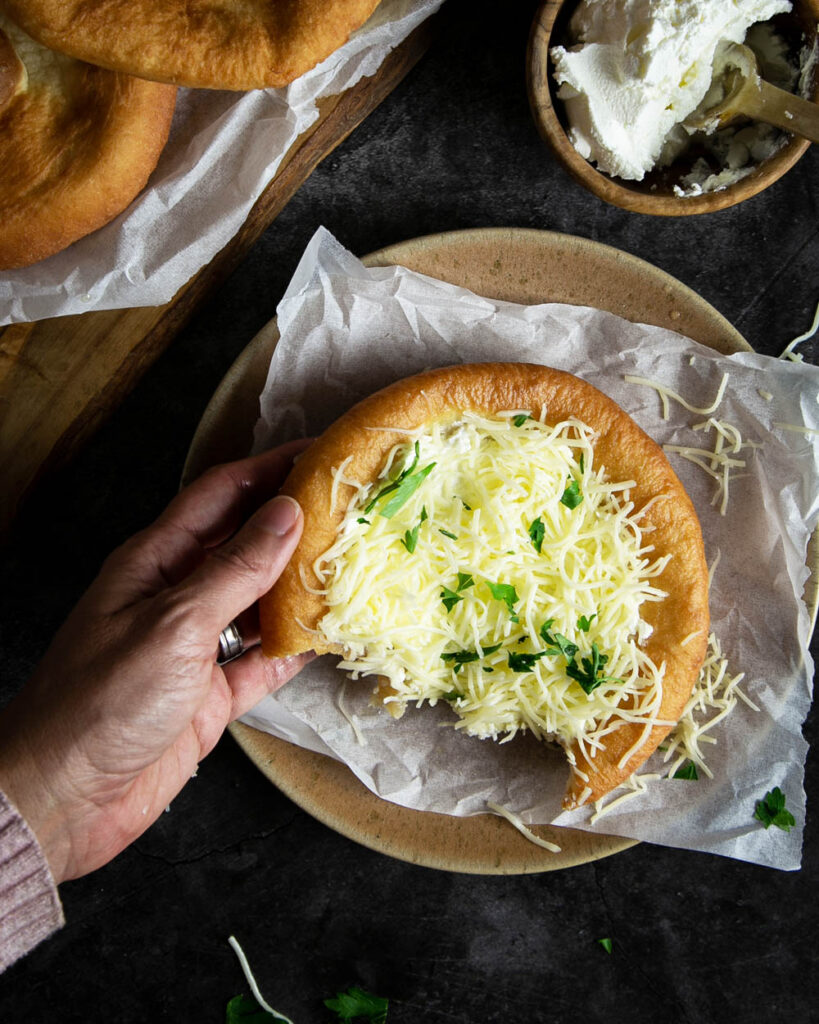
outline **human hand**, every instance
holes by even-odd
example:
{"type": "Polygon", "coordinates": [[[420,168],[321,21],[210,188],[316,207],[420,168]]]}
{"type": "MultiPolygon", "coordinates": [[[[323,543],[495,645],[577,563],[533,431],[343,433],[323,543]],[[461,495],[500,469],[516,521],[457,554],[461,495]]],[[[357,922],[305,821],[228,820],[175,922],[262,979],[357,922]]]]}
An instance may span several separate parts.
{"type": "Polygon", "coordinates": [[[264,658],[258,645],[258,619],[247,611],[278,577],[298,544],[303,524],[302,512],[293,500],[282,496],[266,502],[279,488],[303,442],[294,442],[254,458],[214,468],[178,495],[157,521],[114,552],[58,633],[28,684],[0,716],[0,786],[36,833],[57,882],[81,876],[109,861],[150,826],[194,773],[198,762],[212,749],[228,724],[294,676],[312,655],[275,660],[264,658]],[[246,647],[256,644],[239,658],[221,667],[214,664],[220,631],[239,616],[246,647]]]}

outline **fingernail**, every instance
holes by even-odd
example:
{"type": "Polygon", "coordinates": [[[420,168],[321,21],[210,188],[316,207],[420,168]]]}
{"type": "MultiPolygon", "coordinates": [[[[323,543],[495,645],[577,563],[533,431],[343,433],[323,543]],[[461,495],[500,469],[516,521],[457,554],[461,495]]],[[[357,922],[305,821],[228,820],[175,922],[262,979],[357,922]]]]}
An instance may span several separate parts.
{"type": "Polygon", "coordinates": [[[268,504],[263,510],[261,524],[264,528],[278,536],[285,537],[295,526],[300,513],[300,507],[294,499],[288,496],[280,495],[268,504]]]}

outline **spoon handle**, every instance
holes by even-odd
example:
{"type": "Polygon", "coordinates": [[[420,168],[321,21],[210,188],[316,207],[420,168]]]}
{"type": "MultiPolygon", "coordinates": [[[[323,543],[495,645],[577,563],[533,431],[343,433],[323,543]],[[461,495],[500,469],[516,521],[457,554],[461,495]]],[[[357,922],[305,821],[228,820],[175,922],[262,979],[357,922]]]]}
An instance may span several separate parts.
{"type": "Polygon", "coordinates": [[[809,101],[778,88],[759,78],[757,88],[743,90],[741,109],[743,113],[752,118],[778,127],[788,132],[804,137],[815,143],[819,142],[819,104],[809,101]]]}

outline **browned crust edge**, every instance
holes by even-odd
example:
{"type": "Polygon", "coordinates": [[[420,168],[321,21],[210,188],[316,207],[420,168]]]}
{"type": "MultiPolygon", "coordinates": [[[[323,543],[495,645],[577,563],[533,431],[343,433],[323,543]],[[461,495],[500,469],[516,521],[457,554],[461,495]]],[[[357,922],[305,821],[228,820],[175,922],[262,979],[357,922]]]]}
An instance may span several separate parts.
{"type": "MultiPolygon", "coordinates": [[[[412,430],[434,420],[454,419],[464,410],[490,414],[508,410],[529,410],[537,414],[545,406],[548,423],[575,417],[595,430],[596,468],[605,467],[611,479],[636,479],[632,497],[638,510],[660,496],[647,510],[643,526],[650,527],[655,558],[671,552],[673,557],[656,583],[669,594],[663,601],[646,606],[645,619],[654,629],[643,650],[657,663],[667,666],[659,718],[676,723],[690,695],[705,655],[708,632],[708,575],[700,527],[693,505],[661,449],[614,401],[580,378],[548,367],[521,363],[483,363],[441,368],[401,380],[363,400],[334,423],[297,461],[282,490],[300,502],[305,516],[304,534],[295,555],[273,589],[259,602],[263,649],[268,656],[285,656],[308,650],[326,651],[313,633],[323,613],[323,599],[304,588],[302,576],[312,588],[320,586],[311,565],[331,546],[352,490],[341,487],[336,510],[331,514],[332,469],[351,456],[346,474],[362,482],[376,477],[387,454],[400,438],[394,428],[412,430]]],[[[621,766],[620,761],[642,733],[643,726],[625,722],[608,737],[606,748],[588,762],[575,746],[576,767],[590,777],[588,783],[573,771],[566,797],[566,807],[575,806],[587,786],[586,799],[596,800],[619,784],[643,763],[670,730],[670,726],[654,726],[640,750],[621,766]]]]}
{"type": "Polygon", "coordinates": [[[147,81],[78,63],[75,87],[67,108],[51,113],[56,100],[37,87],[16,96],[0,117],[0,131],[13,142],[18,165],[25,160],[37,172],[26,178],[17,172],[1,171],[0,218],[4,224],[0,237],[0,270],[28,266],[58,252],[107,223],[124,210],[146,184],[168,139],[177,93],[176,87],[147,81]],[[56,133],[49,138],[50,124],[56,133]]]}
{"type": "Polygon", "coordinates": [[[31,36],[52,49],[112,70],[178,86],[238,90],[285,86],[332,54],[367,20],[380,0],[278,0],[247,0],[243,3],[220,0],[207,5],[178,0],[99,0],[91,5],[85,0],[4,0],[4,8],[31,36]]]}

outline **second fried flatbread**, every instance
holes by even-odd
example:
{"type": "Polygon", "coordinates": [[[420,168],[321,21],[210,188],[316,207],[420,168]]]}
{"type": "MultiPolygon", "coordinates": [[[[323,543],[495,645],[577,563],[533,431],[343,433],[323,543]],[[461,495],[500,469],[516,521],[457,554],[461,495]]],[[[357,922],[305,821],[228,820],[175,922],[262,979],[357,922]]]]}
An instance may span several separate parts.
{"type": "Polygon", "coordinates": [[[2,0],[4,8],[34,37],[51,48],[107,68],[163,82],[192,87],[241,90],[286,85],[331,54],[369,17],[379,0],[126,0],[2,0]]]}
{"type": "Polygon", "coordinates": [[[3,141],[3,157],[0,161],[0,270],[26,266],[51,255],[104,224],[121,212],[144,186],[166,142],[174,110],[176,88],[105,70],[57,53],[36,42],[0,12],[0,137],[3,141]]]}

